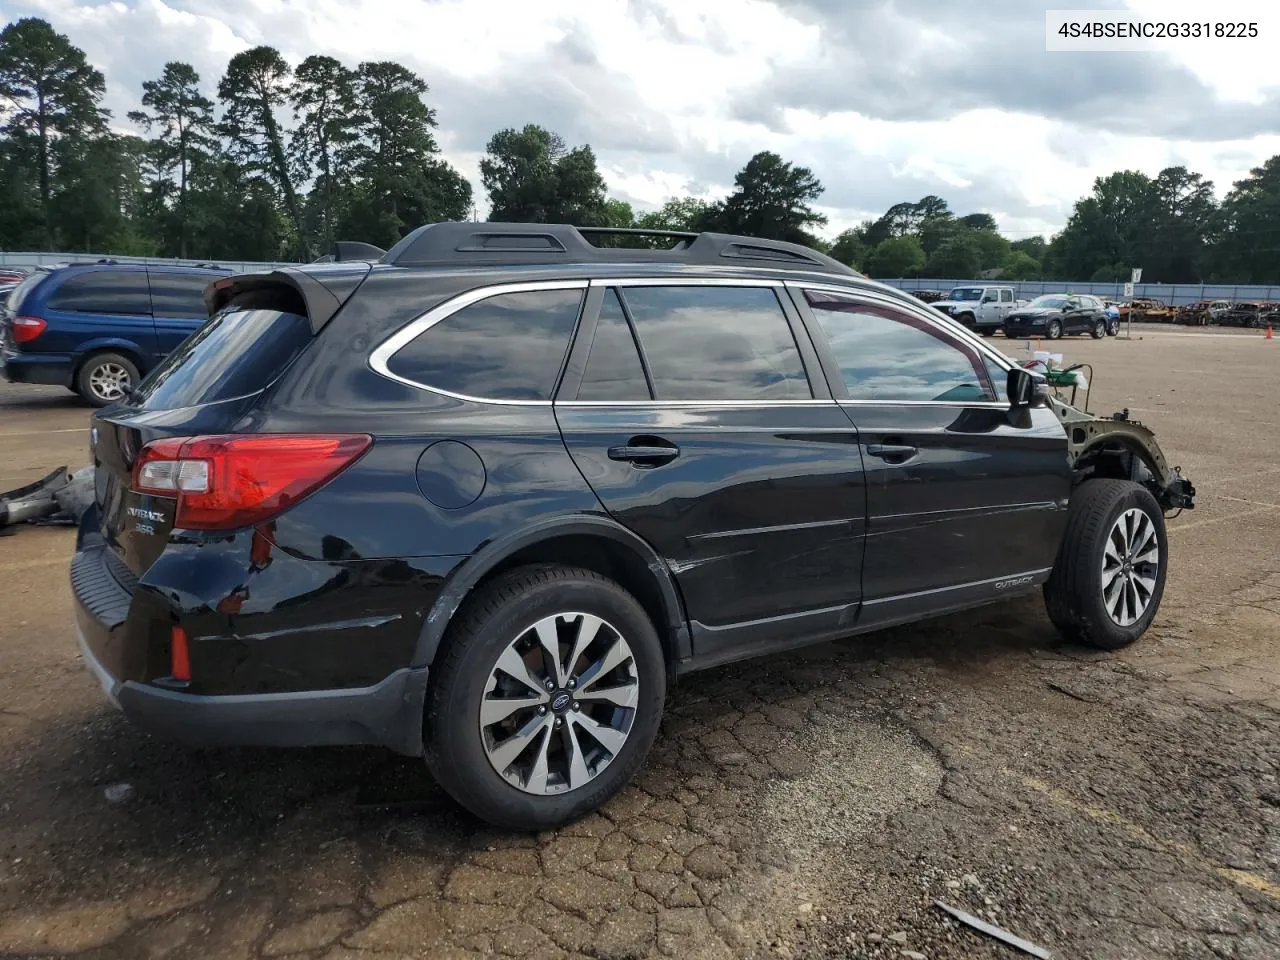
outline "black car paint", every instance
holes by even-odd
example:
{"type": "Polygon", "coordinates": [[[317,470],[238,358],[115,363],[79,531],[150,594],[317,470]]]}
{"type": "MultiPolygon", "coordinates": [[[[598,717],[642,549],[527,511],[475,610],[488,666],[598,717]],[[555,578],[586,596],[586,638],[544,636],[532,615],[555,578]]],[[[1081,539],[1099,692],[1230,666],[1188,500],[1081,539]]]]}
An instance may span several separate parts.
{"type": "Polygon", "coordinates": [[[1022,307],[1011,312],[1003,321],[1003,330],[1007,337],[1044,337],[1051,323],[1055,319],[1060,323],[1062,335],[1091,333],[1099,322],[1107,323],[1105,309],[1100,302],[1090,298],[1070,301],[1078,305],[1065,308],[1038,308],[1022,307]]]}
{"type": "MultiPolygon", "coordinates": [[[[151,411],[118,404],[95,415],[101,508],[85,516],[80,547],[124,595],[128,616],[113,624],[94,614],[78,589],[78,622],[86,654],[116,680],[114,696],[140,721],[176,735],[172,702],[202,716],[211,703],[244,700],[251,716],[282,725],[274,734],[231,724],[223,740],[304,744],[308,715],[317,720],[316,742],[376,742],[410,754],[420,747],[421,699],[430,663],[466,591],[514,552],[559,537],[597,537],[629,552],[654,580],[673,671],[684,671],[1000,599],[1006,586],[1032,587],[1046,579],[1063,527],[1070,479],[1064,431],[1050,412],[986,404],[867,405],[846,403],[816,326],[801,303],[786,306],[816,399],[769,404],[497,404],[452,398],[387,379],[364,361],[372,348],[406,323],[467,289],[521,280],[707,277],[707,268],[594,264],[576,267],[444,271],[375,266],[359,284],[341,270],[343,302],[322,333],[263,393],[197,408],[151,411]],[[138,452],[151,439],[199,433],[319,432],[369,432],[376,440],[363,459],[261,528],[209,535],[172,529],[173,501],[129,492],[127,479],[138,452]],[[429,495],[419,468],[425,451],[444,439],[473,450],[485,474],[431,471],[429,495]],[[611,461],[602,452],[644,435],[678,445],[680,457],[656,468],[611,461]],[[193,679],[187,684],[168,679],[170,628],[180,623],[190,637],[193,679]],[[888,463],[868,453],[868,446],[901,440],[920,452],[903,464],[888,463]],[[362,707],[336,696],[343,690],[372,691],[362,707]],[[328,712],[305,698],[314,692],[334,707],[328,712]]],[[[812,281],[895,301],[918,314],[930,309],[903,295],[851,278],[822,276],[812,281]]],[[[794,272],[727,268],[716,276],[794,281],[794,272]]],[[[187,736],[204,743],[219,721],[193,720],[187,736]]]]}

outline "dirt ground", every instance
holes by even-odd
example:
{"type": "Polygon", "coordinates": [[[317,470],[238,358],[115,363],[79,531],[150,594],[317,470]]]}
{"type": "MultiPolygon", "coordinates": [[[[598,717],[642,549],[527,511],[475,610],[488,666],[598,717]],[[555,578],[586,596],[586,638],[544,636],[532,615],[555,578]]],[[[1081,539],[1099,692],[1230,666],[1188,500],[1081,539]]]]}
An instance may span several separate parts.
{"type": "MultiPolygon", "coordinates": [[[[528,837],[491,831],[458,810],[416,762],[374,750],[192,751],[139,734],[110,707],[83,668],[72,637],[67,565],[74,538],[70,529],[24,528],[0,544],[0,956],[68,954],[89,958],[387,957],[631,957],[996,958],[1012,952],[947,920],[931,903],[941,898],[1069,958],[1272,958],[1280,956],[1280,433],[1275,400],[1280,344],[1256,335],[1136,327],[1134,341],[1070,339],[1057,348],[1096,367],[1095,410],[1123,409],[1151,425],[1199,490],[1199,507],[1171,521],[1171,572],[1162,610],[1149,634],[1116,656],[1059,644],[1036,595],[942,620],[687,677],[674,690],[659,739],[639,779],[602,812],[561,831],[528,837]]],[[[0,386],[0,490],[86,460],[87,413],[65,390],[0,386]]]]}

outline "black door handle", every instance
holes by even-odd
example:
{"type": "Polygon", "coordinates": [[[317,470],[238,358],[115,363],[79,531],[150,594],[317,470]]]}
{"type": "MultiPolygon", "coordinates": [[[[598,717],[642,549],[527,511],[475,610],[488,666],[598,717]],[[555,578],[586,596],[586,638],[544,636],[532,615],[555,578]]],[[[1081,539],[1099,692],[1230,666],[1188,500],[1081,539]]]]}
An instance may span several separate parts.
{"type": "Polygon", "coordinates": [[[609,459],[614,461],[629,462],[641,467],[653,467],[668,463],[677,458],[680,453],[679,447],[661,438],[660,437],[632,437],[627,444],[608,448],[607,454],[609,459]]]}
{"type": "Polygon", "coordinates": [[[906,462],[918,454],[918,447],[900,444],[884,443],[886,444],[870,444],[865,447],[866,452],[870,455],[881,459],[890,464],[898,464],[906,462]]]}

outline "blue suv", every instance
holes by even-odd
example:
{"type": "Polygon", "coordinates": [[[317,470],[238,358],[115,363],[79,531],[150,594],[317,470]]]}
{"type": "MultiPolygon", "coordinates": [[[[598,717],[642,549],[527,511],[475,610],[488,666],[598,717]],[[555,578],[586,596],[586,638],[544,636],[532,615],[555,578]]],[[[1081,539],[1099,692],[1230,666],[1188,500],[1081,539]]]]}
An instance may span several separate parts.
{"type": "Polygon", "coordinates": [[[213,266],[149,266],[104,261],[34,270],[11,294],[0,314],[0,354],[8,381],[66,386],[98,408],[125,398],[134,385],[208,318],[202,295],[208,284],[231,271],[213,266]]]}

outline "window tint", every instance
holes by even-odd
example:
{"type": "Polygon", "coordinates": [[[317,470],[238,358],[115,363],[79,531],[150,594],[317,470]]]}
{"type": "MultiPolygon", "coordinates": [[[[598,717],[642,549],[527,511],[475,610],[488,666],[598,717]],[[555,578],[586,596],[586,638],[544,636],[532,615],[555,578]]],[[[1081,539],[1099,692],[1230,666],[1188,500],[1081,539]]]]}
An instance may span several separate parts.
{"type": "Polygon", "coordinates": [[[977,357],[923,321],[896,311],[827,294],[809,291],[805,294],[826,337],[841,371],[850,399],[878,401],[989,401],[994,399],[977,357]]]}
{"type": "Polygon", "coordinates": [[[466,307],[433,326],[395,353],[388,362],[388,369],[396,375],[428,387],[479,398],[523,400],[547,400],[551,396],[579,312],[583,291],[576,289],[499,294],[466,307]]]}
{"type": "Polygon", "coordinates": [[[651,398],[636,344],[615,291],[610,290],[605,295],[577,398],[581,400],[646,400],[651,398]]]}
{"type": "Polygon", "coordinates": [[[18,313],[24,300],[37,286],[51,275],[45,270],[35,270],[10,291],[6,305],[6,309],[14,314],[18,313]]]}
{"type": "Polygon", "coordinates": [[[145,409],[170,409],[229,399],[254,393],[269,385],[311,340],[310,324],[305,316],[271,309],[232,309],[218,313],[193,334],[140,384],[135,399],[145,409]]]}
{"type": "Polygon", "coordinates": [[[1013,291],[1006,289],[1000,290],[1000,301],[1003,303],[1009,303],[1013,302],[1013,291]]]}
{"type": "Polygon", "coordinates": [[[156,317],[179,318],[205,318],[208,313],[202,298],[204,290],[216,277],[212,275],[189,274],[149,271],[149,280],[153,312],[156,317]]]}
{"type": "Polygon", "coordinates": [[[152,313],[146,273],[140,270],[122,271],[101,270],[88,272],[75,272],[65,277],[49,298],[48,309],[55,310],[107,314],[123,314],[146,315],[152,313]]]}
{"type": "Polygon", "coordinates": [[[635,323],[636,333],[649,365],[657,400],[767,400],[810,399],[812,394],[796,344],[773,289],[760,287],[686,286],[625,287],[622,294],[635,323]]]}

